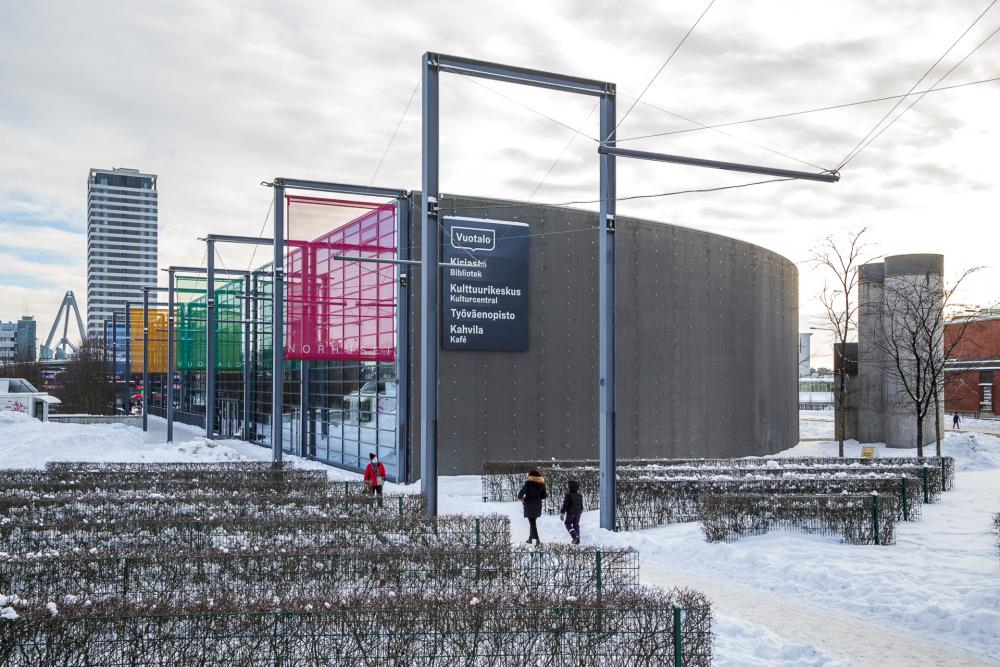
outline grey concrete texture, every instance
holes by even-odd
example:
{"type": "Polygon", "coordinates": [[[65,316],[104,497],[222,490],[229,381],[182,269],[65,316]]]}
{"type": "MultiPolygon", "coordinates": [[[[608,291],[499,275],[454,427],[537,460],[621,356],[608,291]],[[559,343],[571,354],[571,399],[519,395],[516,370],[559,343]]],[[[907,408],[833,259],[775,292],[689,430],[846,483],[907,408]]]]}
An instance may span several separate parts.
{"type": "MultiPolygon", "coordinates": [[[[885,257],[884,262],[870,263],[859,267],[858,319],[858,353],[859,371],[857,380],[858,400],[853,407],[849,400],[848,410],[857,409],[858,435],[861,442],[883,442],[894,448],[914,448],[917,440],[916,409],[901,380],[899,367],[906,369],[910,366],[904,351],[894,355],[888,350],[900,347],[891,343],[904,330],[900,308],[891,305],[907,295],[930,290],[929,294],[940,294],[943,277],[943,256],[938,254],[910,254],[885,257]],[[902,359],[898,366],[894,357],[902,359]]],[[[934,407],[928,410],[923,427],[923,444],[934,442],[934,407]]],[[[943,397],[940,403],[943,411],[943,397]]]]}
{"type": "MultiPolygon", "coordinates": [[[[768,454],[793,446],[798,442],[798,271],[791,261],[763,248],[718,235],[652,221],[618,217],[617,234],[617,399],[616,436],[618,457],[720,457],[768,454]]],[[[596,458],[598,453],[597,332],[597,213],[560,207],[449,195],[440,198],[441,214],[527,222],[530,226],[530,349],[524,353],[439,351],[439,474],[478,474],[482,460],[596,458]]],[[[418,271],[413,271],[411,298],[411,456],[413,477],[419,476],[419,323],[421,310],[418,271]]],[[[419,204],[414,207],[411,257],[419,259],[419,204]]]]}

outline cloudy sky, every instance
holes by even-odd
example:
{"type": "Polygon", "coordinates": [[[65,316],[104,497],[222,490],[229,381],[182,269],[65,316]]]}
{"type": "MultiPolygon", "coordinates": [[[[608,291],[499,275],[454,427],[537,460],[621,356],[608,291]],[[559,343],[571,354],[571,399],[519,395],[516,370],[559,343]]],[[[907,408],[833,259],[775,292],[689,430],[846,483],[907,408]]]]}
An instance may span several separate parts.
{"type": "MultiPolygon", "coordinates": [[[[86,179],[89,167],[133,167],[160,175],[160,265],[189,264],[205,257],[199,237],[207,232],[255,235],[261,231],[272,193],[258,184],[276,175],[419,189],[420,131],[419,92],[403,116],[419,78],[421,54],[432,50],[617,82],[621,117],[705,7],[706,0],[666,2],[339,2],[195,2],[91,3],[0,1],[0,320],[35,314],[43,339],[66,288],[85,297],[86,179]],[[377,168],[398,123],[399,132],[377,168]]],[[[738,237],[780,252],[799,264],[802,330],[818,323],[822,274],[808,265],[810,252],[824,236],[869,226],[872,256],[913,252],[943,252],[948,274],[973,266],[987,266],[964,286],[962,301],[994,304],[1000,296],[997,157],[1000,151],[999,81],[928,94],[843,168],[839,184],[785,182],[725,191],[623,201],[618,211],[738,237]]],[[[990,0],[918,1],[718,0],[619,128],[619,140],[695,127],[737,121],[905,93],[983,11],[990,0]]],[[[442,82],[442,191],[559,203],[597,198],[594,100],[447,75],[442,82]]],[[[809,170],[836,168],[895,103],[891,100],[710,130],[684,132],[621,143],[630,147],[809,170]]],[[[642,162],[619,160],[619,197],[744,183],[752,176],[642,162]]],[[[973,53],[939,85],[1000,77],[1000,34],[973,53]]],[[[991,8],[917,89],[929,87],[1000,26],[1000,6],[991,8]]],[[[240,249],[226,248],[222,263],[244,269],[251,259],[240,249]]]]}

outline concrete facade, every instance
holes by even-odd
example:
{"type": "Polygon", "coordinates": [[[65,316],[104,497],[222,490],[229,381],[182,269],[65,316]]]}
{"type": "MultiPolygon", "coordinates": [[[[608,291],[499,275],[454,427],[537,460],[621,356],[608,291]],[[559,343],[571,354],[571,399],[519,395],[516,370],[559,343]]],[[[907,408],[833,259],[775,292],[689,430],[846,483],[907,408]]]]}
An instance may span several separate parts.
{"type": "MultiPolygon", "coordinates": [[[[862,442],[883,442],[894,448],[914,448],[917,442],[917,427],[914,402],[910,395],[917,384],[918,365],[923,362],[907,349],[912,330],[917,326],[914,302],[937,313],[931,318],[939,325],[942,321],[943,295],[942,290],[943,256],[935,254],[913,254],[886,257],[884,262],[866,264],[859,268],[857,385],[858,395],[856,403],[858,439],[862,442]]],[[[935,416],[932,405],[927,411],[923,426],[923,444],[934,442],[935,416]]],[[[936,356],[943,354],[943,345],[939,345],[936,356]]],[[[919,392],[928,392],[929,388],[921,388],[919,392]]],[[[943,394],[940,403],[943,412],[943,394]]],[[[851,400],[847,409],[852,411],[851,400]]],[[[855,418],[849,415],[848,422],[855,418]]]]}
{"type": "MultiPolygon", "coordinates": [[[[653,221],[619,217],[617,227],[617,403],[616,436],[618,457],[719,457],[770,454],[798,443],[798,271],[792,262],[771,251],[726,237],[653,221]]],[[[441,214],[524,222],[530,224],[530,348],[524,353],[439,350],[439,474],[477,474],[484,459],[597,458],[597,213],[579,210],[481,198],[446,196],[440,200],[441,214]]],[[[411,378],[419,377],[420,271],[411,271],[411,378]]],[[[419,476],[419,382],[412,381],[410,401],[410,459],[413,477],[419,476]]],[[[419,205],[413,206],[411,257],[419,257],[419,205]]]]}

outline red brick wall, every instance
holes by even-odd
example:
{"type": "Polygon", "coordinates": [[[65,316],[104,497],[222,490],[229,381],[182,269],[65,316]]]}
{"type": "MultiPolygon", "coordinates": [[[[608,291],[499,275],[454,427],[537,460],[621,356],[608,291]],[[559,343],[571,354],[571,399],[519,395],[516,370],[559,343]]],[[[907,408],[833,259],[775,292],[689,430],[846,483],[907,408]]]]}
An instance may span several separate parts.
{"type": "Polygon", "coordinates": [[[969,360],[984,359],[1000,359],[1000,318],[970,322],[966,324],[960,323],[947,324],[945,328],[945,351],[950,350],[949,359],[969,360]],[[954,340],[961,333],[961,340],[955,345],[954,340]]]}
{"type": "Polygon", "coordinates": [[[981,392],[979,386],[979,371],[972,372],[946,373],[945,396],[945,410],[949,412],[955,411],[970,412],[980,411],[980,402],[981,392]]]}

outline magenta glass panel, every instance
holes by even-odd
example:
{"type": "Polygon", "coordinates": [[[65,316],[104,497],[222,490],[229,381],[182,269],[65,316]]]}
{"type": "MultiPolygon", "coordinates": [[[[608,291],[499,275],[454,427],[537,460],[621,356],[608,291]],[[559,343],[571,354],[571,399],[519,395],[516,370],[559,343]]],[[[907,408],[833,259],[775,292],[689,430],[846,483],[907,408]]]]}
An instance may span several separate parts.
{"type": "Polygon", "coordinates": [[[395,297],[396,265],[344,261],[332,259],[335,254],[380,259],[396,259],[396,204],[375,204],[309,197],[288,196],[288,237],[285,264],[285,353],[288,360],[395,361],[395,297]],[[294,238],[318,224],[333,228],[310,240],[294,238]]]}

